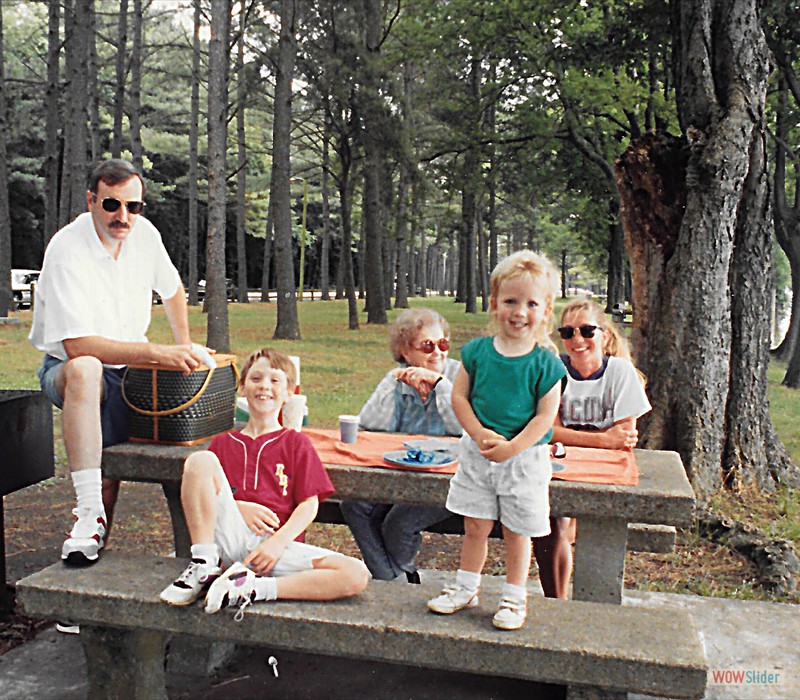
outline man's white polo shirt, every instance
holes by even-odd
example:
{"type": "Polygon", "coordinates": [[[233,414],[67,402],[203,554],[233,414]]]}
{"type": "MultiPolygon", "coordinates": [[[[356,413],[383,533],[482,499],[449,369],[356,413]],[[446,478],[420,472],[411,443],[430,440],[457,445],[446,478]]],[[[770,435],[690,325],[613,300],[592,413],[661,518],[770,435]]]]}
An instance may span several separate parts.
{"type": "Polygon", "coordinates": [[[152,289],[168,300],[177,292],[180,278],[165,249],[158,230],[148,221],[140,216],[122,245],[119,257],[115,260],[103,246],[94,228],[91,213],[85,212],[55,234],[46,249],[42,271],[36,286],[33,322],[29,340],[39,350],[63,360],[68,359],[62,343],[64,339],[93,336],[128,342],[144,342],[151,317],[152,289]]]}

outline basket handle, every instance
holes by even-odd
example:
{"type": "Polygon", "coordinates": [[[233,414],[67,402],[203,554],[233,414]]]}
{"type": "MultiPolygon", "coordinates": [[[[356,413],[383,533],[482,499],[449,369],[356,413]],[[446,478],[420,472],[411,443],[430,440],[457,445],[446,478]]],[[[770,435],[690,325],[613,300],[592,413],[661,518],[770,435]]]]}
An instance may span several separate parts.
{"type": "MultiPolygon", "coordinates": [[[[127,406],[139,414],[150,417],[161,417],[174,414],[184,410],[190,407],[200,399],[205,392],[216,369],[209,369],[208,373],[202,385],[196,394],[184,403],[174,408],[161,410],[162,411],[140,409],[131,403],[128,398],[125,391],[125,380],[129,368],[126,368],[121,387],[121,391],[122,397],[127,406]]],[[[238,382],[238,373],[234,365],[234,373],[237,377],[238,382]]],[[[156,368],[151,371],[157,371],[156,368]]]]}

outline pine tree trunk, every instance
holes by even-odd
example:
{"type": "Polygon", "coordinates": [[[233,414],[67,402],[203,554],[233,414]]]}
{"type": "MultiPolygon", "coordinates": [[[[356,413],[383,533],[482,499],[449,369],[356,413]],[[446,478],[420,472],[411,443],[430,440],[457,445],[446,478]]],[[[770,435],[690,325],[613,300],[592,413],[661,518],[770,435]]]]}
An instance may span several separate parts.
{"type": "Polygon", "coordinates": [[[12,307],[13,298],[10,284],[11,276],[11,223],[8,184],[6,134],[7,136],[7,107],[5,79],[3,20],[3,6],[0,0],[0,318],[5,318],[12,307]]]}
{"type": "Polygon", "coordinates": [[[350,170],[349,149],[341,153],[342,168],[340,175],[340,198],[342,233],[342,249],[340,255],[340,267],[345,298],[348,302],[348,329],[353,330],[359,329],[358,312],[352,257],[352,223],[350,181],[350,170]]]}
{"type": "Polygon", "coordinates": [[[767,486],[773,483],[765,474],[787,480],[796,478],[796,469],[784,462],[784,454],[769,418],[766,379],[769,314],[763,312],[769,284],[764,284],[764,268],[769,269],[769,211],[764,146],[764,107],[769,65],[756,0],[675,0],[672,10],[677,99],[684,144],[648,135],[636,140],[617,164],[626,233],[632,265],[635,308],[633,340],[637,361],[646,374],[653,411],[642,420],[643,446],[678,450],[697,494],[704,497],[726,484],[767,486]],[[774,459],[774,466],[765,466],[767,455],[774,459]]]}
{"type": "MultiPolygon", "coordinates": [[[[111,154],[113,158],[119,158],[122,151],[122,146],[125,93],[125,70],[127,47],[127,30],[128,0],[120,0],[119,8],[116,47],[115,66],[115,79],[113,124],[111,146],[111,154]]],[[[197,22],[197,9],[195,9],[195,22],[197,22]]]]}
{"type": "Polygon", "coordinates": [[[142,61],[143,26],[144,21],[143,17],[142,0],[133,0],[133,26],[132,30],[133,36],[131,58],[131,71],[129,112],[130,134],[132,157],[132,164],[141,171],[143,170],[143,148],[141,138],[141,83],[142,61]]]}
{"type": "Polygon", "coordinates": [[[245,131],[245,105],[247,93],[246,87],[244,53],[246,20],[247,14],[244,2],[240,2],[240,21],[238,42],[237,79],[237,187],[236,230],[237,274],[237,298],[240,303],[245,303],[249,302],[248,293],[246,245],[246,219],[247,155],[247,149],[245,131]]]}
{"type": "Polygon", "coordinates": [[[766,139],[762,113],[762,122],[751,143],[749,170],[744,186],[744,196],[736,227],[731,282],[732,306],[732,338],[730,388],[726,410],[727,422],[722,466],[725,483],[735,488],[747,485],[755,485],[764,490],[772,490],[776,483],[793,483],[800,486],[800,474],[777,435],[770,416],[767,392],[767,369],[769,364],[770,316],[766,311],[770,306],[774,280],[772,265],[772,216],[769,175],[766,159],[766,139]]]}
{"type": "Polygon", "coordinates": [[[323,141],[322,158],[321,187],[322,213],[322,237],[320,261],[320,278],[321,300],[326,301],[330,299],[330,277],[329,273],[330,263],[330,245],[331,239],[329,191],[330,153],[330,123],[326,117],[322,137],[323,141]]]}
{"type": "Polygon", "coordinates": [[[270,188],[267,212],[267,218],[265,228],[265,239],[262,263],[261,294],[261,302],[269,302],[270,280],[270,271],[272,262],[273,250],[273,235],[274,231],[273,208],[273,200],[272,191],[270,188]]]}
{"type": "Polygon", "coordinates": [[[58,229],[59,158],[59,62],[60,48],[61,44],[59,34],[61,9],[59,0],[49,0],[48,5],[47,83],[45,97],[45,148],[44,161],[45,183],[45,204],[43,249],[46,247],[51,237],[58,229]]]}
{"type": "Polygon", "coordinates": [[[89,0],[87,22],[88,44],[88,72],[87,79],[89,114],[89,131],[90,157],[92,164],[96,164],[100,159],[101,153],[100,114],[97,56],[96,43],[97,27],[95,5],[95,0],[89,0]]]}
{"type": "Polygon", "coordinates": [[[207,345],[223,353],[230,350],[229,326],[225,276],[226,196],[226,178],[227,96],[227,71],[230,10],[230,0],[211,0],[211,35],[209,44],[208,95],[208,221],[206,271],[206,293],[204,304],[208,316],[207,327],[207,345]]]}
{"type": "Polygon", "coordinates": [[[364,66],[362,104],[360,105],[365,153],[364,166],[363,216],[364,228],[364,254],[363,263],[366,298],[367,323],[387,324],[386,302],[384,290],[383,237],[380,206],[381,202],[380,187],[382,148],[380,133],[380,124],[383,108],[379,92],[378,64],[380,57],[380,45],[382,38],[382,6],[380,0],[365,0],[364,66]]]}
{"type": "Polygon", "coordinates": [[[88,13],[88,0],[74,0],[73,4],[65,3],[65,46],[68,87],[67,92],[67,119],[64,132],[64,167],[62,171],[61,200],[59,215],[59,228],[86,210],[86,180],[89,169],[87,161],[87,145],[88,93],[87,76],[88,54],[88,29],[85,19],[88,13]]]}
{"type": "Polygon", "coordinates": [[[290,149],[292,98],[291,87],[296,53],[295,16],[295,4],[290,0],[281,0],[280,7],[281,23],[274,106],[272,184],[271,196],[274,227],[274,257],[277,294],[277,323],[273,338],[278,339],[300,339],[294,271],[290,185],[290,149]]]}
{"type": "MultiPolygon", "coordinates": [[[[797,189],[797,165],[794,166],[795,178],[795,198],[793,206],[788,203],[786,193],[786,143],[788,131],[788,91],[786,80],[782,79],[779,83],[779,95],[776,122],[774,185],[774,214],[776,238],[789,261],[793,291],[789,325],[785,337],[772,354],[776,358],[789,361],[791,366],[800,368],[800,357],[793,364],[791,360],[798,352],[798,336],[800,336],[800,193],[797,189]]],[[[798,389],[800,376],[790,377],[788,371],[783,384],[798,389]]]]}
{"type": "Polygon", "coordinates": [[[408,301],[409,291],[408,287],[409,271],[408,241],[409,237],[408,190],[409,176],[407,166],[401,164],[401,171],[397,194],[398,204],[395,245],[396,257],[396,264],[395,268],[396,276],[395,308],[408,308],[408,301]]]}
{"type": "Polygon", "coordinates": [[[190,113],[189,156],[188,234],[188,303],[194,306],[199,304],[198,285],[198,234],[199,230],[198,219],[198,152],[200,100],[199,96],[200,80],[200,38],[202,11],[201,6],[201,0],[194,0],[193,31],[193,42],[190,113]]]}

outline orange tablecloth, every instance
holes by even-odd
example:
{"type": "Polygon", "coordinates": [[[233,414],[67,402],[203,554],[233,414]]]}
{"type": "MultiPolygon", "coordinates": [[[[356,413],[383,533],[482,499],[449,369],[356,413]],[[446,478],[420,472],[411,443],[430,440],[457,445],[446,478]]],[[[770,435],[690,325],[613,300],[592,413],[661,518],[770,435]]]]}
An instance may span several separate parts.
{"type": "MultiPolygon", "coordinates": [[[[339,430],[304,428],[302,432],[309,437],[323,463],[351,466],[366,466],[413,471],[450,474],[455,474],[457,465],[438,467],[425,466],[411,467],[392,464],[383,459],[383,454],[389,451],[404,450],[403,443],[409,440],[430,438],[431,436],[359,431],[356,444],[345,444],[339,441],[339,430]]],[[[568,446],[565,458],[551,460],[556,464],[563,464],[566,469],[553,475],[554,479],[591,483],[631,486],[638,484],[638,472],[633,453],[626,450],[609,450],[568,446]]],[[[452,438],[454,445],[458,443],[458,438],[452,438]]]]}

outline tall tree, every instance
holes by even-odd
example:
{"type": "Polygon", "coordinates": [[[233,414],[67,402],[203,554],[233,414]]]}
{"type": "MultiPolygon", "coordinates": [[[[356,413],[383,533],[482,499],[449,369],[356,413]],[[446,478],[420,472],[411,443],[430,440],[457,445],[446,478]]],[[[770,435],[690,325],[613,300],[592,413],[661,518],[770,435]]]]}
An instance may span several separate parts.
{"type": "Polygon", "coordinates": [[[89,4],[92,0],[69,0],[64,3],[66,68],[68,85],[67,90],[67,112],[64,133],[64,147],[59,214],[59,227],[63,226],[84,210],[86,205],[85,193],[88,167],[87,158],[88,124],[88,47],[90,39],[86,22],[78,18],[85,18],[89,13],[89,4]]]}
{"type": "Polygon", "coordinates": [[[649,381],[653,410],[643,423],[645,446],[679,451],[697,493],[703,497],[726,484],[772,488],[776,482],[800,483],[800,475],[777,438],[769,416],[766,383],[769,317],[764,312],[769,285],[764,283],[764,269],[770,267],[770,225],[764,113],[769,61],[759,20],[757,0],[675,0],[671,3],[677,107],[684,139],[673,141],[648,137],[633,143],[618,167],[628,238],[645,238],[650,264],[646,270],[638,259],[639,276],[634,284],[634,299],[640,300],[635,317],[634,351],[649,381]],[[632,186],[645,183],[652,172],[659,173],[644,190],[632,186]]]}
{"type": "Polygon", "coordinates": [[[380,188],[382,155],[381,118],[385,109],[381,99],[379,70],[380,48],[383,39],[382,4],[380,0],[364,0],[364,71],[362,81],[362,99],[359,115],[363,125],[363,139],[365,152],[363,206],[364,236],[365,251],[363,265],[365,276],[367,323],[387,324],[386,301],[384,294],[384,271],[382,251],[383,229],[381,222],[381,203],[380,188]]]}
{"type": "Polygon", "coordinates": [[[7,112],[5,78],[4,44],[3,25],[3,4],[0,0],[0,317],[6,317],[12,304],[11,281],[11,222],[9,204],[6,137],[7,131],[7,112]]]}
{"type": "Polygon", "coordinates": [[[211,32],[209,45],[208,92],[208,222],[206,268],[206,289],[205,308],[208,314],[207,345],[219,351],[227,352],[230,348],[229,327],[225,276],[226,192],[227,171],[226,162],[228,76],[228,50],[231,0],[211,0],[211,32]]]}
{"type": "Polygon", "coordinates": [[[46,246],[53,234],[58,230],[59,156],[59,62],[61,43],[59,35],[61,10],[60,0],[48,0],[47,81],[45,96],[45,120],[44,187],[45,203],[43,244],[46,246]]]}
{"type": "Polygon", "coordinates": [[[786,172],[789,130],[788,93],[787,80],[781,79],[779,83],[778,107],[776,117],[775,159],[774,178],[774,212],[776,237],[789,262],[790,267],[793,292],[789,325],[786,336],[774,353],[777,357],[790,361],[783,383],[791,388],[800,388],[800,190],[797,186],[798,180],[798,165],[795,158],[793,165],[794,175],[791,182],[795,190],[793,203],[788,202],[786,172]]]}
{"type": "Polygon", "coordinates": [[[246,0],[241,0],[239,10],[239,34],[237,44],[237,109],[236,113],[237,139],[237,178],[236,225],[237,281],[237,300],[242,303],[248,302],[246,241],[246,199],[247,177],[247,151],[245,127],[245,112],[247,92],[247,86],[245,70],[245,37],[247,22],[247,15],[246,0]]]}
{"type": "Polygon", "coordinates": [[[189,151],[189,160],[188,231],[188,301],[191,306],[198,304],[198,183],[199,174],[198,161],[199,122],[200,104],[200,34],[202,26],[202,17],[201,0],[194,0],[192,52],[189,151]]]}
{"type": "Polygon", "coordinates": [[[143,13],[142,0],[133,0],[133,36],[131,58],[131,78],[129,94],[129,115],[132,162],[138,169],[143,170],[143,148],[141,136],[141,84],[142,74],[144,18],[143,13]]]}
{"type": "Polygon", "coordinates": [[[123,124],[125,99],[127,40],[128,0],[120,0],[119,7],[116,41],[115,68],[115,85],[113,105],[113,124],[111,146],[111,156],[118,159],[121,155],[122,150],[123,124]]]}
{"type": "Polygon", "coordinates": [[[300,334],[295,283],[292,244],[292,227],[290,181],[290,155],[292,99],[292,83],[296,52],[296,3],[292,0],[280,0],[280,31],[274,105],[273,140],[272,155],[273,159],[270,195],[274,226],[274,259],[277,294],[277,323],[274,335],[275,339],[300,339],[300,334]]]}
{"type": "Polygon", "coordinates": [[[98,80],[98,60],[96,44],[97,28],[97,17],[94,0],[88,4],[89,16],[85,19],[88,27],[88,73],[87,77],[89,121],[89,133],[90,159],[92,163],[96,163],[101,155],[100,108],[100,100],[98,80]]]}
{"type": "Polygon", "coordinates": [[[330,141],[331,137],[330,126],[330,120],[327,113],[324,117],[322,140],[321,187],[322,213],[322,225],[323,229],[320,262],[321,274],[320,278],[321,300],[326,301],[330,299],[330,278],[329,274],[330,260],[331,227],[330,222],[330,205],[329,184],[331,163],[330,162],[330,141]]]}

